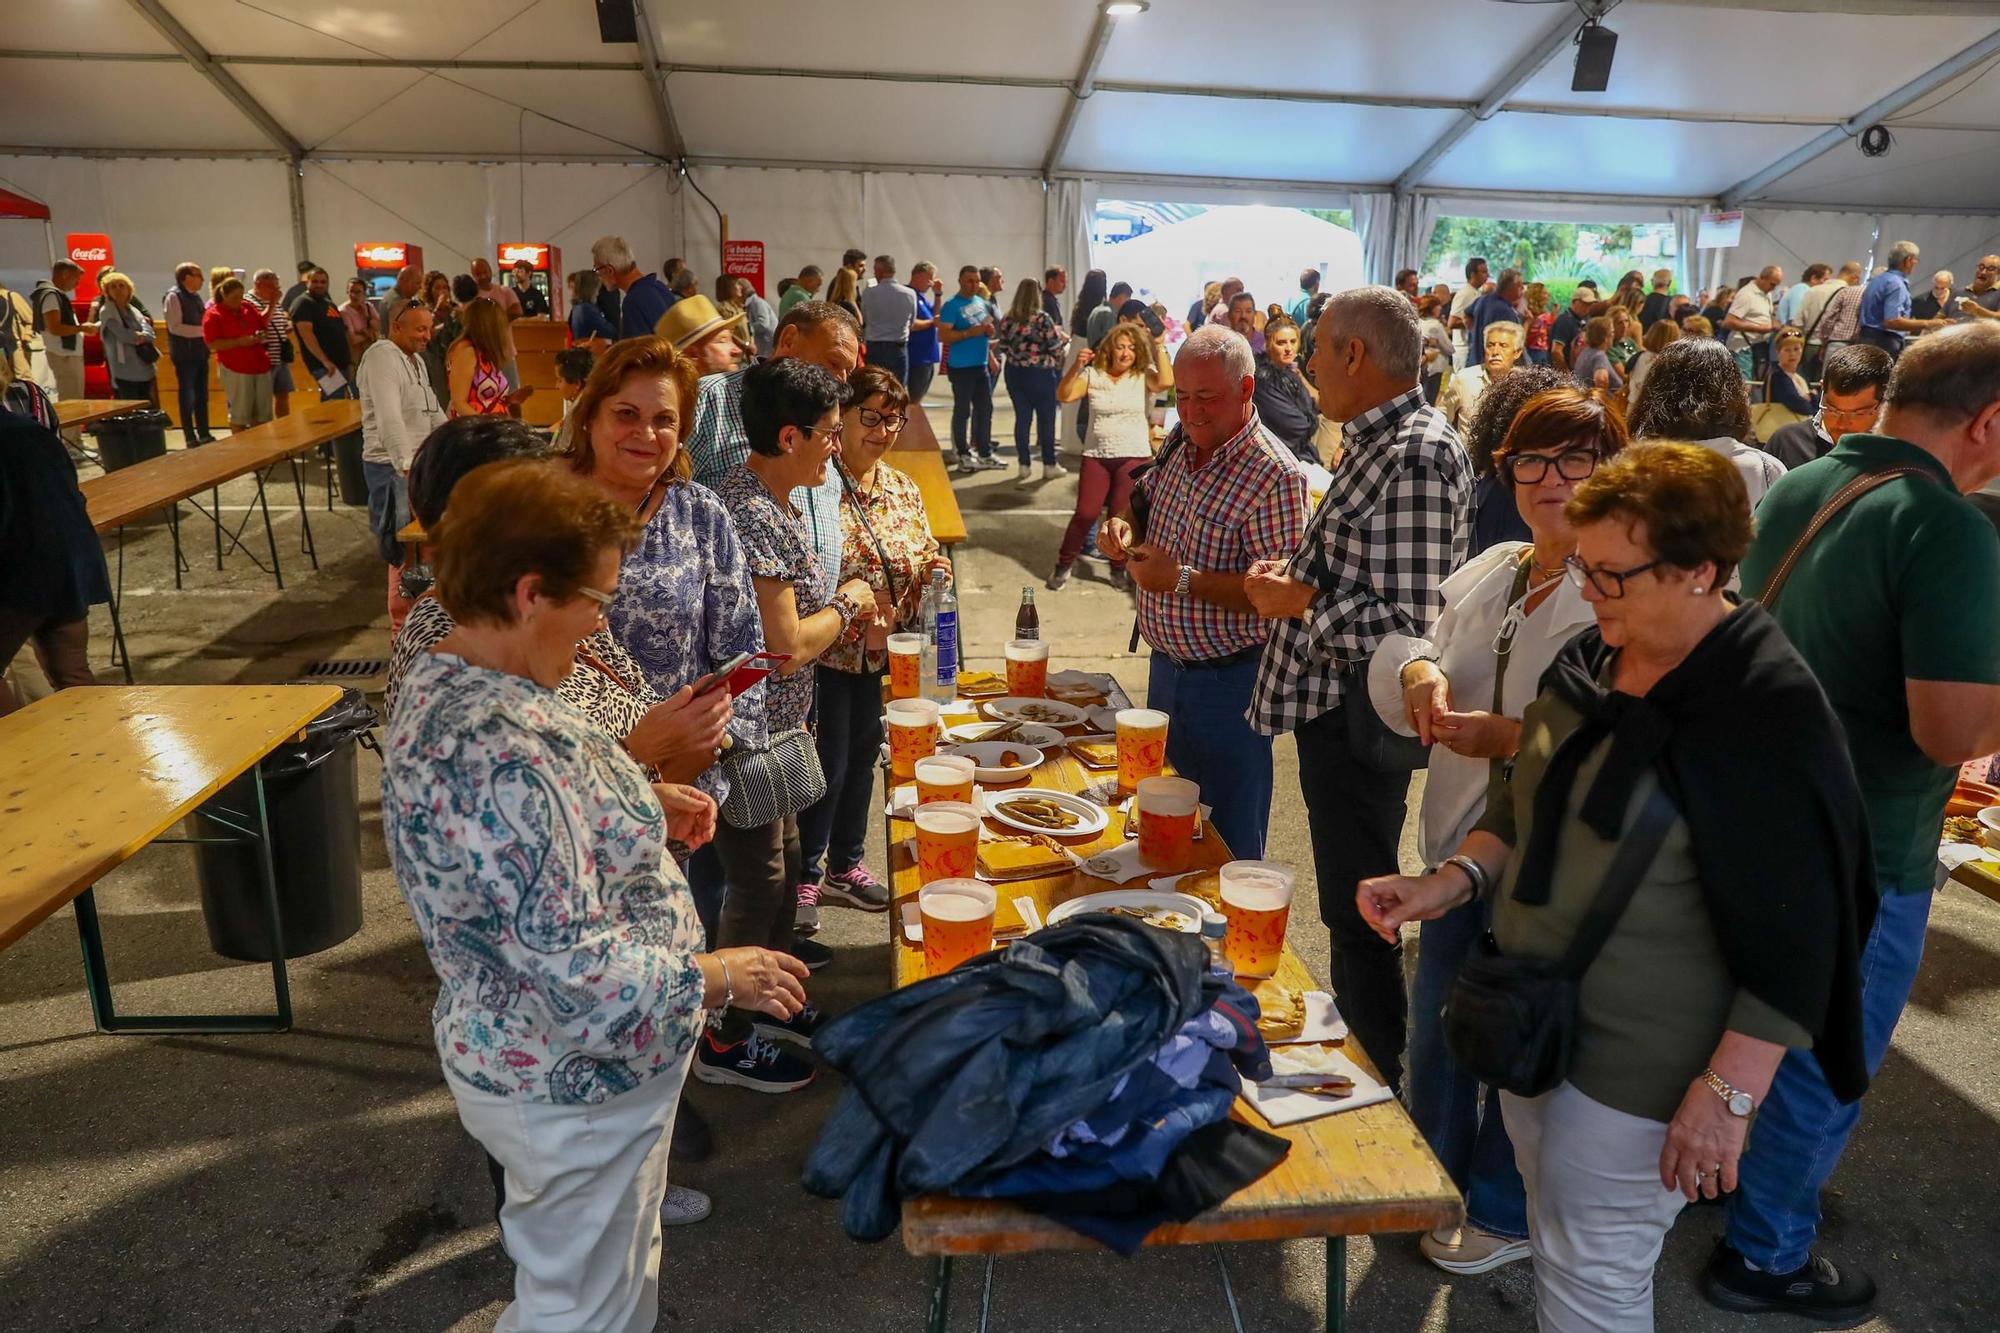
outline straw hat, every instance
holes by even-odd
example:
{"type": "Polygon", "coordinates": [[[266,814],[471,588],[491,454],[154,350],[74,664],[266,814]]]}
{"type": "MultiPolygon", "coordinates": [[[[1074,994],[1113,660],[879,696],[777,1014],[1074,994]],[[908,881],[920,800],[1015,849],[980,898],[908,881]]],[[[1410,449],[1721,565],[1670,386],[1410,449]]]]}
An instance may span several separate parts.
{"type": "Polygon", "coordinates": [[[683,352],[716,332],[746,323],[746,315],[741,312],[725,318],[708,297],[698,294],[682,298],[669,308],[656,324],[655,333],[671,342],[677,352],[683,352]]]}

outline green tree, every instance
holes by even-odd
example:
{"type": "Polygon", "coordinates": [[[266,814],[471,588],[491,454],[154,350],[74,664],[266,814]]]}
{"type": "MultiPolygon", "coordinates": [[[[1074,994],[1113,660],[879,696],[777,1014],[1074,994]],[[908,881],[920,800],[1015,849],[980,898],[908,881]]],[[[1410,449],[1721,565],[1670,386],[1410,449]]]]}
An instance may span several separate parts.
{"type": "Polygon", "coordinates": [[[1338,210],[1330,209],[1307,208],[1302,210],[1312,216],[1349,230],[1353,230],[1354,224],[1351,210],[1342,209],[1338,210]]]}

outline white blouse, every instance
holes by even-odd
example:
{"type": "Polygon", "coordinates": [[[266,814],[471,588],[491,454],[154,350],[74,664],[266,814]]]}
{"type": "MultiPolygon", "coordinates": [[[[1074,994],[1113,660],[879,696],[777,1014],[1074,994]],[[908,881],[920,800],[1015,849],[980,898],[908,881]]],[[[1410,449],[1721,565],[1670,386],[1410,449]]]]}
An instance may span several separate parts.
{"type": "Polygon", "coordinates": [[[1086,369],[1085,376],[1089,402],[1089,424],[1083,450],[1084,456],[1099,458],[1146,458],[1151,456],[1146,375],[1143,367],[1136,367],[1115,379],[1094,365],[1086,369]]]}
{"type": "MultiPolygon", "coordinates": [[[[1400,676],[1404,667],[1421,657],[1435,660],[1449,683],[1452,706],[1459,711],[1493,711],[1498,658],[1494,644],[1509,609],[1520,556],[1529,544],[1512,541],[1491,547],[1462,566],[1442,583],[1445,608],[1424,639],[1394,633],[1384,638],[1369,663],[1368,698],[1386,725],[1404,736],[1415,734],[1404,714],[1400,676]]],[[[1542,675],[1567,641],[1595,620],[1579,589],[1565,576],[1519,627],[1513,642],[1498,712],[1517,720],[1537,695],[1542,675]]],[[[1433,867],[1455,851],[1482,814],[1490,778],[1490,760],[1461,756],[1439,743],[1431,748],[1422,813],[1422,856],[1433,867]]]]}

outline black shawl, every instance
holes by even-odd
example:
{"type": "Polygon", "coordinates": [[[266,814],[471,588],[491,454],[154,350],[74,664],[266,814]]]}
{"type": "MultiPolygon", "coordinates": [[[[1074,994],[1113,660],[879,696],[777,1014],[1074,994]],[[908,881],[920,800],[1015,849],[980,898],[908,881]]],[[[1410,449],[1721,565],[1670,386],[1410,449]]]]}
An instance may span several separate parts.
{"type": "Polygon", "coordinates": [[[1581,762],[1608,734],[1612,747],[1579,811],[1584,824],[1608,841],[1617,838],[1635,783],[1651,767],[1688,824],[1696,866],[1725,961],[1738,984],[1813,1034],[1813,1050],[1836,1096],[1851,1103],[1866,1091],[1858,952],[1878,905],[1865,812],[1842,730],[1815,677],[1762,607],[1747,603],[1728,616],[1642,698],[1601,685],[1615,654],[1593,625],[1568,643],[1542,678],[1542,687],[1581,711],[1584,721],[1554,752],[1535,796],[1533,829],[1517,879],[1516,900],[1546,903],[1568,797],[1581,762]]]}

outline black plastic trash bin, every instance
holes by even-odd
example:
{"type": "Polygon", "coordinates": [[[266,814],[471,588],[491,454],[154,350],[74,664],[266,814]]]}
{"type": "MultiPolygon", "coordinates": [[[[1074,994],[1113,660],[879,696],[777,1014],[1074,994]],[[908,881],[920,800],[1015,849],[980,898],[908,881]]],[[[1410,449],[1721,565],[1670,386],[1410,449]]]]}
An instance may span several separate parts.
{"type": "Polygon", "coordinates": [[[366,507],[369,499],[366,476],[362,464],[363,438],[358,431],[337,438],[332,442],[342,504],[352,507],[366,507]]]}
{"type": "Polygon", "coordinates": [[[165,414],[155,410],[145,409],[100,419],[91,428],[96,438],[102,467],[108,473],[166,453],[166,435],[170,422],[165,414]]]}
{"type": "MultiPolygon", "coordinates": [[[[286,958],[302,957],[333,946],[355,934],[362,924],[356,743],[374,744],[368,733],[378,719],[360,691],[352,688],[309,726],[301,740],[279,747],[261,763],[286,958]]],[[[221,956],[247,961],[270,962],[270,932],[255,843],[197,844],[196,855],[203,910],[212,947],[221,956]]],[[[207,813],[212,806],[217,814],[256,828],[256,796],[253,776],[246,772],[191,817],[193,836],[228,838],[236,832],[207,813]]]]}

